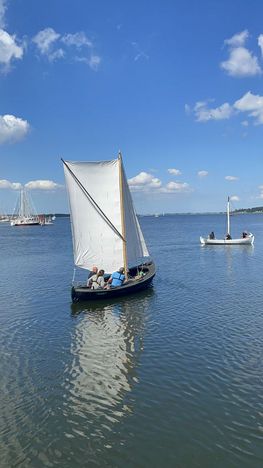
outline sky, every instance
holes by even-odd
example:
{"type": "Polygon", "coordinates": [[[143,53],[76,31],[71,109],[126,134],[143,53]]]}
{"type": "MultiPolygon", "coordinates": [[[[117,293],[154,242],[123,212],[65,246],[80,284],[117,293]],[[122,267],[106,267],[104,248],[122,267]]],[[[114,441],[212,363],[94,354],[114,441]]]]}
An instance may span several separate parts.
{"type": "Polygon", "coordinates": [[[20,187],[25,186],[29,191],[38,213],[68,213],[68,204],[61,158],[72,161],[107,160],[116,158],[121,151],[136,210],[140,214],[169,212],[171,213],[225,211],[227,196],[231,197],[234,208],[262,206],[263,202],[263,21],[263,2],[259,0],[140,0],[127,1],[95,0],[0,0],[0,212],[11,213],[15,207],[20,187]]]}

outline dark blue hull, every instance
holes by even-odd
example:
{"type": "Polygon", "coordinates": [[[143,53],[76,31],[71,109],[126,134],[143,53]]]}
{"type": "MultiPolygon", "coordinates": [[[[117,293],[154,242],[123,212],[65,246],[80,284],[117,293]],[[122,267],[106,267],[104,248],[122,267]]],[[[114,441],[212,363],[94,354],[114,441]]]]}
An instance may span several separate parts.
{"type": "Polygon", "coordinates": [[[125,296],[136,293],[149,287],[151,284],[156,272],[154,262],[149,262],[149,263],[141,265],[135,268],[129,270],[129,272],[132,277],[122,286],[109,289],[101,289],[93,290],[85,286],[73,286],[71,292],[72,302],[77,303],[77,302],[99,300],[115,298],[125,296]],[[144,276],[139,279],[135,279],[135,276],[138,270],[138,268],[144,272],[144,276]]]}

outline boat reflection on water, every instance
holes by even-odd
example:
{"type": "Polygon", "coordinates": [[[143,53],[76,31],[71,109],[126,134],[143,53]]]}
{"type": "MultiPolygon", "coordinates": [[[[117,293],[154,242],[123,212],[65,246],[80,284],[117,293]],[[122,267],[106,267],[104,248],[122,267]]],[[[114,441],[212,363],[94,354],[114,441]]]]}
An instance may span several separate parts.
{"type": "Polygon", "coordinates": [[[246,268],[247,263],[254,254],[254,250],[255,248],[253,244],[249,245],[236,245],[234,250],[231,245],[222,245],[210,246],[209,251],[205,249],[200,248],[200,259],[204,267],[206,267],[206,261],[207,255],[212,256],[214,261],[214,265],[220,265],[220,268],[222,268],[221,262],[224,262],[226,268],[224,268],[228,276],[232,276],[233,270],[233,265],[235,265],[235,258],[238,262],[242,261],[243,268],[246,268]]]}
{"type": "Polygon", "coordinates": [[[137,295],[133,298],[119,300],[118,303],[114,302],[90,304],[71,304],[72,318],[77,321],[72,336],[71,350],[72,358],[71,363],[66,371],[65,387],[66,393],[65,411],[68,419],[75,421],[71,426],[73,431],[80,418],[85,420],[85,425],[91,425],[95,435],[103,432],[107,425],[118,421],[126,413],[130,413],[132,409],[129,404],[129,399],[125,397],[138,382],[137,368],[143,348],[145,324],[154,298],[154,291],[150,289],[137,295]]]}
{"type": "Polygon", "coordinates": [[[245,246],[239,245],[235,247],[235,250],[231,249],[231,246],[226,246],[225,253],[227,272],[227,274],[232,276],[233,272],[233,268],[235,265],[235,259],[238,257],[242,262],[242,266],[243,264],[244,271],[247,271],[247,263],[254,254],[254,246],[253,244],[245,246]]]}

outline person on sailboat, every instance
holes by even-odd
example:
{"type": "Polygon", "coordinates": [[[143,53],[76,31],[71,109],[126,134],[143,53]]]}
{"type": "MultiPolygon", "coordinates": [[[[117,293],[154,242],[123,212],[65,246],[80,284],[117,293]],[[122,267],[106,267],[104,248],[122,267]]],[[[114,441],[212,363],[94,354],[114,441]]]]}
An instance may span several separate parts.
{"type": "Polygon", "coordinates": [[[90,278],[89,283],[91,289],[103,289],[105,285],[104,274],[105,273],[103,269],[102,269],[96,274],[95,274],[90,278]]]}
{"type": "Polygon", "coordinates": [[[227,234],[226,235],[225,239],[227,240],[231,240],[232,238],[230,234],[229,233],[227,234]]]}
{"type": "Polygon", "coordinates": [[[112,274],[108,280],[107,284],[107,288],[116,287],[121,286],[123,283],[125,279],[124,271],[125,273],[125,271],[123,267],[122,266],[119,270],[113,273],[112,274]]]}
{"type": "Polygon", "coordinates": [[[214,231],[211,231],[210,235],[209,233],[209,239],[215,239],[215,236],[214,231]]]}
{"type": "Polygon", "coordinates": [[[92,269],[89,274],[87,280],[87,286],[89,286],[90,279],[91,279],[93,275],[97,275],[98,271],[98,267],[94,266],[93,265],[92,269]]]}

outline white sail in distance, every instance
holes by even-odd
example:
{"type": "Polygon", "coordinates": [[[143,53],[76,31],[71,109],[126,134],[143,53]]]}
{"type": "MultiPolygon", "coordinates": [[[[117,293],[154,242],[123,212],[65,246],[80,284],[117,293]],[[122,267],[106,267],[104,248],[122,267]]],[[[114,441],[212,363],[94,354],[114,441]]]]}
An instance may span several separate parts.
{"type": "Polygon", "coordinates": [[[89,270],[95,265],[109,273],[119,269],[125,264],[124,254],[125,248],[127,253],[127,265],[132,266],[137,265],[139,259],[149,255],[133,206],[128,184],[119,158],[111,161],[89,162],[64,162],[64,171],[69,200],[73,245],[74,261],[76,266],[89,270]]]}

